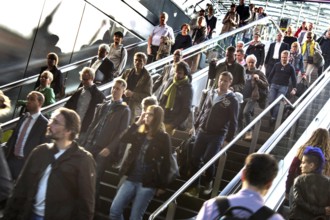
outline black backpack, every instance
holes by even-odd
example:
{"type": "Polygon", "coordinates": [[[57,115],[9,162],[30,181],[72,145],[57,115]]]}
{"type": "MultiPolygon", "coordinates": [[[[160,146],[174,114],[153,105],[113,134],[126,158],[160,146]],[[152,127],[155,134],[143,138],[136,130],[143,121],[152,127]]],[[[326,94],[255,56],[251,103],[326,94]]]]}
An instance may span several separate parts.
{"type": "Polygon", "coordinates": [[[250,220],[265,220],[269,218],[276,213],[273,210],[266,206],[263,206],[254,213],[249,209],[245,207],[241,206],[236,206],[230,207],[229,200],[225,197],[218,197],[216,200],[217,205],[220,213],[219,219],[222,220],[241,220],[245,219],[250,220]],[[251,214],[251,216],[247,218],[243,218],[235,217],[233,214],[233,210],[241,210],[247,212],[251,214]]]}

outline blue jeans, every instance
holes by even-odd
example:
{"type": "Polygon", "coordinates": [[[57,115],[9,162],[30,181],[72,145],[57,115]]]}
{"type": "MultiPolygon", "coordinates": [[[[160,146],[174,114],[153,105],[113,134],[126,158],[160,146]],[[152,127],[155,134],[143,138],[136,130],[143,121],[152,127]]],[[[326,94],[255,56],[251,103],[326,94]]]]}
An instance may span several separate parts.
{"type": "MultiPolygon", "coordinates": [[[[192,163],[191,174],[194,175],[200,168],[203,162],[205,163],[209,161],[215,154],[219,152],[223,143],[224,139],[225,138],[223,134],[219,135],[210,134],[204,133],[206,132],[199,131],[196,137],[196,140],[193,148],[192,155],[192,163]]],[[[206,182],[208,182],[212,181],[215,173],[215,164],[212,164],[206,171],[205,175],[206,177],[206,182]]],[[[193,186],[197,186],[199,181],[195,181],[192,185],[193,186]]]]}
{"type": "Polygon", "coordinates": [[[44,220],[44,217],[42,216],[37,215],[33,213],[31,219],[32,220],[44,220]]]}
{"type": "Polygon", "coordinates": [[[243,124],[242,129],[251,123],[254,112],[254,108],[257,101],[253,100],[250,98],[249,98],[243,103],[242,108],[243,124]]]}
{"type": "MultiPolygon", "coordinates": [[[[269,104],[271,104],[275,99],[281,95],[281,94],[286,95],[288,88],[288,86],[279,85],[275,84],[271,84],[269,94],[268,100],[269,98],[269,104]]],[[[275,119],[277,116],[279,109],[279,103],[272,108],[270,112],[271,114],[272,119],[275,119]]]]}
{"type": "Polygon", "coordinates": [[[154,188],[143,187],[141,182],[134,182],[127,180],[125,180],[119,189],[112,203],[110,210],[110,220],[124,220],[123,213],[124,210],[129,204],[132,200],[132,204],[130,218],[132,220],[138,220],[143,219],[143,216],[147,208],[155,193],[156,189],[154,188]]]}

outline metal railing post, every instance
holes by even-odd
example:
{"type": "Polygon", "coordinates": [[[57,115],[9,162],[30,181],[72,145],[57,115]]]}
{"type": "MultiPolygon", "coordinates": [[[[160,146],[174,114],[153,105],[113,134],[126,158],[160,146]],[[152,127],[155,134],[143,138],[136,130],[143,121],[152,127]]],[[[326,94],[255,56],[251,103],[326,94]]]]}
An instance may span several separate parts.
{"type": "Polygon", "coordinates": [[[259,132],[261,127],[261,120],[259,120],[255,125],[253,130],[251,144],[250,143],[249,154],[256,152],[255,151],[257,142],[259,136],[259,132]]]}
{"type": "Polygon", "coordinates": [[[274,130],[276,130],[281,124],[283,116],[284,109],[285,107],[285,101],[281,101],[280,104],[278,114],[276,119],[275,128],[274,130]]]}
{"type": "Polygon", "coordinates": [[[227,156],[227,153],[225,153],[221,156],[220,157],[218,163],[216,174],[212,191],[211,196],[212,197],[214,197],[218,195],[219,193],[220,186],[224,169],[225,164],[227,156]]]}
{"type": "Polygon", "coordinates": [[[177,206],[176,200],[175,200],[171,202],[168,207],[166,215],[166,219],[174,219],[177,206]]]}

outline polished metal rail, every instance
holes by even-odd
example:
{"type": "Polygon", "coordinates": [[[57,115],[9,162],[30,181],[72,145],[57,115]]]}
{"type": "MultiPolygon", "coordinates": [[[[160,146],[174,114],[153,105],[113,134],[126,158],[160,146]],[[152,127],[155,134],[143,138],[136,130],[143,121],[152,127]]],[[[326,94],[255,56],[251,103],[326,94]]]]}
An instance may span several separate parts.
{"type": "MultiPolygon", "coordinates": [[[[294,106],[284,95],[281,95],[273,102],[262,112],[247,126],[230,142],[222,149],[210,160],[181,187],[167,200],[154,212],[149,216],[149,220],[153,219],[166,209],[168,206],[167,216],[173,216],[175,212],[175,205],[174,205],[176,198],[180,195],[200,176],[217,160],[219,159],[222,161],[228,149],[229,149],[248,131],[255,125],[255,129],[260,129],[260,122],[261,118],[267,114],[273,107],[284,100],[293,107],[297,107],[295,105],[298,105],[298,101],[294,106]]],[[[232,181],[227,185],[231,190],[235,184],[236,187],[242,171],[234,177],[235,181],[232,181]]],[[[218,186],[214,186],[211,196],[216,196],[219,191],[220,182],[218,186]]],[[[282,117],[281,110],[283,113],[283,104],[281,104],[280,112],[279,112],[277,120],[277,124],[281,121],[282,117]]],[[[300,99],[300,101],[306,98],[307,94],[311,94],[312,87],[309,91],[304,93],[300,99]]],[[[279,136],[285,128],[281,126],[281,129],[277,129],[275,133],[279,136]]],[[[225,195],[230,191],[226,188],[220,193],[225,195]]],[[[220,168],[220,174],[222,174],[222,170],[224,169],[224,165],[220,166],[222,167],[217,167],[218,171],[220,168]]],[[[272,19],[269,19],[279,31],[279,28],[272,19]]],[[[250,152],[254,152],[254,146],[251,144],[250,148],[250,152]]],[[[237,33],[243,29],[238,28],[232,32],[237,33]]],[[[230,32],[220,36],[226,37],[229,36],[230,32]]],[[[320,79],[314,83],[314,87],[322,79],[320,79]]],[[[221,176],[217,175],[215,179],[220,179],[221,181],[221,176]]],[[[251,143],[257,143],[256,140],[252,139],[251,143]]],[[[220,39],[212,39],[213,43],[220,39]]],[[[253,27],[252,23],[247,25],[249,27],[253,27]]],[[[219,162],[219,164],[224,164],[223,162],[219,162]]],[[[325,73],[320,77],[323,78],[325,73]]],[[[254,24],[259,21],[255,21],[254,24]]],[[[256,135],[253,136],[256,138],[256,135]]]]}

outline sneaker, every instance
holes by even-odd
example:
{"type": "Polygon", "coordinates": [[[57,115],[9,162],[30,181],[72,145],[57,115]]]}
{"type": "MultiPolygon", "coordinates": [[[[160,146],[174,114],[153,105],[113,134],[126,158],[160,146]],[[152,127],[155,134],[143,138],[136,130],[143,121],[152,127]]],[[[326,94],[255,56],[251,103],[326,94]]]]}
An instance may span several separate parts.
{"type": "Polygon", "coordinates": [[[252,140],[252,133],[253,132],[250,131],[246,132],[244,139],[245,140],[249,141],[252,140]]]}
{"type": "Polygon", "coordinates": [[[272,117],[269,121],[269,126],[272,127],[275,125],[276,120],[277,119],[272,117]]]}
{"type": "Polygon", "coordinates": [[[212,192],[213,188],[213,181],[211,181],[207,183],[204,189],[203,193],[204,195],[208,195],[212,192]]]}
{"type": "Polygon", "coordinates": [[[184,194],[191,197],[199,197],[199,188],[197,187],[193,187],[189,189],[188,189],[184,194]]]}

